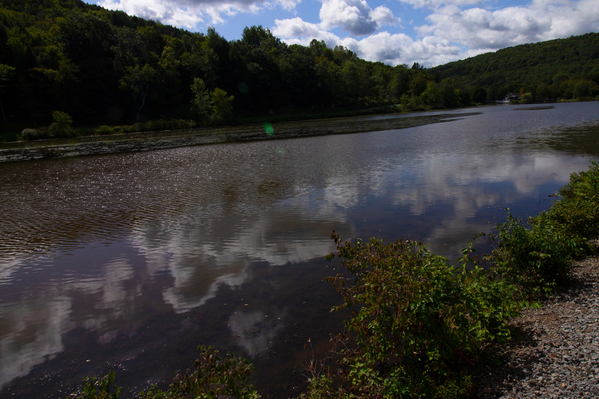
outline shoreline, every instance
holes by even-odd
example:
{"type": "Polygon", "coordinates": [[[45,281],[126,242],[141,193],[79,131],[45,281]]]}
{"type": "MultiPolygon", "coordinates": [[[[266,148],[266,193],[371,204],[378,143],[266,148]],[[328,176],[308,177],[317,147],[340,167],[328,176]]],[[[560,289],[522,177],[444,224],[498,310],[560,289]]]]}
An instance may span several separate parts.
{"type": "Polygon", "coordinates": [[[364,120],[364,116],[345,118],[327,119],[287,122],[273,124],[273,132],[267,133],[262,125],[200,128],[155,132],[144,132],[116,135],[80,137],[72,139],[56,139],[22,142],[4,143],[0,144],[0,162],[15,162],[44,159],[130,152],[139,152],[190,146],[259,140],[265,140],[340,134],[360,133],[409,128],[435,123],[448,122],[462,117],[480,114],[479,111],[469,113],[446,113],[435,115],[405,117],[398,113],[396,118],[364,120]]]}
{"type": "Polygon", "coordinates": [[[509,323],[516,331],[514,338],[509,344],[499,350],[501,364],[494,367],[489,367],[483,372],[479,389],[479,398],[566,398],[599,397],[599,256],[593,256],[574,262],[573,281],[559,294],[549,299],[538,309],[524,309],[522,315],[509,323]]]}

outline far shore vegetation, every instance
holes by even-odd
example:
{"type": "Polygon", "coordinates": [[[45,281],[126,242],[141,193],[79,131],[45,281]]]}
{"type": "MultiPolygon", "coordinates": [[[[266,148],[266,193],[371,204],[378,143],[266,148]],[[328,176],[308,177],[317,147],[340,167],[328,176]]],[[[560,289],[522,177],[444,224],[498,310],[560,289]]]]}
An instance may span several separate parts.
{"type": "MultiPolygon", "coordinates": [[[[334,231],[331,236],[337,247],[326,259],[339,258],[347,271],[325,279],[343,296],[343,303],[331,310],[352,309],[352,314],[345,322],[345,331],[332,337],[332,347],[325,359],[315,359],[306,366],[309,386],[298,398],[477,398],[477,383],[482,369],[498,361],[497,352],[518,333],[507,323],[524,308],[541,306],[543,300],[559,292],[571,280],[573,260],[596,254],[599,250],[589,241],[599,235],[599,164],[593,162],[588,170],[570,175],[570,183],[560,189],[551,208],[534,217],[518,219],[509,215],[505,223],[495,225],[495,250],[479,258],[471,243],[467,244],[457,265],[451,265],[447,258],[431,253],[422,242],[397,240],[388,244],[374,238],[367,241],[344,242],[334,231]]],[[[245,359],[228,354],[223,357],[214,347],[200,347],[196,370],[176,373],[172,383],[165,391],[154,385],[137,395],[145,399],[202,397],[260,398],[259,394],[248,381],[253,367],[245,359]]],[[[70,396],[84,399],[122,398],[122,390],[113,385],[115,376],[112,372],[100,378],[88,378],[81,389],[70,396]]]]}
{"type": "Polygon", "coordinates": [[[341,46],[330,48],[322,41],[313,40],[309,46],[287,45],[262,26],[245,27],[241,39],[228,41],[211,28],[205,33],[194,33],[75,0],[0,0],[0,141],[28,140],[191,128],[355,115],[366,112],[397,112],[455,108],[506,100],[523,104],[562,101],[585,101],[599,99],[599,34],[595,33],[510,48],[427,69],[418,64],[393,66],[363,60],[350,50],[341,46]]]}

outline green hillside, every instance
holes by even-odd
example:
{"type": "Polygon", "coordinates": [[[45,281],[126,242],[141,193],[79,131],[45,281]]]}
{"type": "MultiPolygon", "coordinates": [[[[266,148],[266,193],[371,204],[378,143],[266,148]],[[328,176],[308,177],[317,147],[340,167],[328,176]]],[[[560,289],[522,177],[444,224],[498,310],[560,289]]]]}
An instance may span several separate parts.
{"type": "MultiPolygon", "coordinates": [[[[363,61],[344,47],[328,48],[323,42],[313,41],[308,47],[296,45],[289,46],[262,27],[247,27],[239,40],[227,41],[211,28],[205,33],[194,33],[84,3],[79,0],[0,0],[0,126],[33,127],[50,125],[53,121],[63,128],[45,134],[51,136],[75,134],[68,126],[120,125],[159,120],[172,122],[155,124],[160,127],[231,123],[241,118],[267,114],[291,114],[371,107],[395,103],[407,91],[414,75],[430,77],[423,71],[363,61]]],[[[106,126],[100,132],[109,133],[111,128],[106,126]]]]}
{"type": "Polygon", "coordinates": [[[28,139],[180,128],[237,123],[269,116],[289,119],[343,114],[354,110],[397,104],[396,110],[421,110],[463,107],[499,98],[509,92],[528,93],[526,101],[566,98],[589,99],[599,95],[599,35],[595,34],[512,48],[427,70],[418,64],[393,66],[361,60],[351,51],[341,46],[329,49],[323,41],[313,40],[309,46],[287,45],[262,26],[246,27],[240,40],[227,41],[211,27],[204,33],[195,33],[74,0],[0,0],[0,140],[28,139]],[[39,128],[23,134],[23,128],[39,128]]]}
{"type": "Polygon", "coordinates": [[[432,68],[430,72],[442,78],[451,78],[462,81],[471,86],[479,86],[487,90],[489,99],[499,99],[509,92],[519,93],[524,92],[532,93],[537,101],[586,97],[593,97],[599,95],[599,37],[599,33],[590,33],[584,35],[513,47],[432,68]]]}

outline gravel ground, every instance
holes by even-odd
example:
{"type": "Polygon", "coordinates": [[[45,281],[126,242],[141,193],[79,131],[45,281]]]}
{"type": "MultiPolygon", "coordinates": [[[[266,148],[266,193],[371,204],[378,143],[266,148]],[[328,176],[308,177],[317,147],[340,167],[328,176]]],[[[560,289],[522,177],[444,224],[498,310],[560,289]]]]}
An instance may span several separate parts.
{"type": "Polygon", "coordinates": [[[520,318],[515,319],[512,324],[518,328],[521,335],[501,351],[502,365],[486,371],[478,395],[483,398],[599,398],[599,258],[592,257],[575,264],[574,271],[575,280],[563,294],[550,300],[541,309],[527,309],[520,318]]]}

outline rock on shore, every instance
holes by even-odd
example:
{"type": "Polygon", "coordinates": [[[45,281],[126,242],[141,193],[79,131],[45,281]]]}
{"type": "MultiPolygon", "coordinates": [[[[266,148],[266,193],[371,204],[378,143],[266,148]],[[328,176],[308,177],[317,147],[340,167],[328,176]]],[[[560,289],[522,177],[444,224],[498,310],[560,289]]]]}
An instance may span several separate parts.
{"type": "Polygon", "coordinates": [[[513,325],[519,328],[522,334],[500,353],[503,361],[499,367],[485,371],[479,393],[481,398],[599,398],[599,258],[592,257],[575,264],[574,273],[575,279],[565,292],[549,301],[541,309],[527,309],[520,318],[514,320],[513,325]]]}

